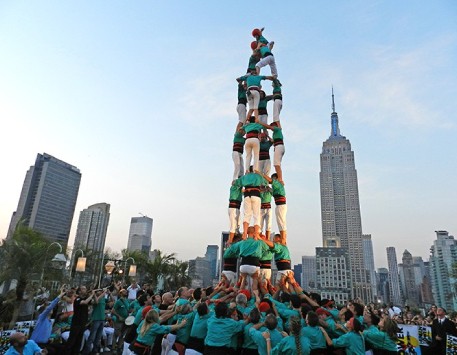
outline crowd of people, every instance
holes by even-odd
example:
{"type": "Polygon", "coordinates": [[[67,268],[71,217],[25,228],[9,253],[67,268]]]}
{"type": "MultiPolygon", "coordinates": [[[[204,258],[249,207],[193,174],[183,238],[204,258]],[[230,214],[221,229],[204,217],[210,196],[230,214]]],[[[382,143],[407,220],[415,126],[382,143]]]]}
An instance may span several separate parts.
{"type": "Polygon", "coordinates": [[[407,307],[401,309],[392,305],[365,304],[360,300],[353,300],[338,306],[332,300],[320,298],[319,294],[304,292],[291,273],[283,283],[273,286],[263,282],[259,283],[258,296],[250,292],[247,284],[230,285],[223,275],[217,286],[191,289],[183,286],[174,292],[154,293],[152,287],[145,283],[141,287],[134,281],[127,287],[119,282],[107,288],[88,291],[83,285],[76,289],[67,289],[63,286],[58,295],[41,310],[29,339],[19,331],[10,337],[11,348],[5,354],[35,354],[39,352],[53,354],[96,354],[109,351],[125,355],[169,354],[191,355],[202,354],[234,355],[269,354],[348,354],[365,355],[367,350],[374,354],[398,354],[397,335],[400,324],[417,324],[430,325],[432,330],[432,341],[427,353],[435,355],[446,354],[446,335],[457,335],[456,324],[446,317],[446,311],[441,307],[433,306],[426,316],[416,315],[407,307]]]}

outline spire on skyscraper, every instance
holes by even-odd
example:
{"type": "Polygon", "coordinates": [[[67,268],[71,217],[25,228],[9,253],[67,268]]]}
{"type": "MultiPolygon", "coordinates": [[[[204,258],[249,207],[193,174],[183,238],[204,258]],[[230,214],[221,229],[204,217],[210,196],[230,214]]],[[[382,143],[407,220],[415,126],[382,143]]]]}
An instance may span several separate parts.
{"type": "Polygon", "coordinates": [[[335,110],[334,94],[333,89],[333,85],[332,87],[332,105],[331,124],[331,133],[330,138],[335,137],[341,137],[339,127],[339,121],[337,112],[335,110]]]}

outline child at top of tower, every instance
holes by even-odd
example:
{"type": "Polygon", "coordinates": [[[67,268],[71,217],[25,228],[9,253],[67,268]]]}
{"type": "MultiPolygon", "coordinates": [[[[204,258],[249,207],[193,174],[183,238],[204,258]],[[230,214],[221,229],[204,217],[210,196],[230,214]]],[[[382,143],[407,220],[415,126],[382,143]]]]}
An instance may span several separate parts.
{"type": "Polygon", "coordinates": [[[274,41],[269,42],[263,35],[263,32],[264,28],[262,27],[261,29],[255,28],[252,32],[252,36],[256,39],[257,43],[263,45],[268,46],[271,51],[274,45],[274,41]]]}

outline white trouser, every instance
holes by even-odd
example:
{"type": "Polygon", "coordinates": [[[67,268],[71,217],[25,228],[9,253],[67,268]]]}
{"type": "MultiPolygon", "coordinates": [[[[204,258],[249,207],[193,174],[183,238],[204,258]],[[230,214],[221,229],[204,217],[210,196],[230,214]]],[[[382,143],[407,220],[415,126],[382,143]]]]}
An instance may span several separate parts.
{"type": "Polygon", "coordinates": [[[263,115],[259,115],[259,118],[260,122],[265,123],[263,124],[268,124],[268,114],[261,114],[263,115]]]}
{"type": "Polygon", "coordinates": [[[188,355],[201,355],[203,354],[193,349],[186,349],[185,353],[183,354],[188,355]]]}
{"type": "Polygon", "coordinates": [[[269,176],[270,175],[271,167],[271,161],[270,159],[267,159],[263,160],[259,160],[259,171],[260,171],[265,175],[269,176]]]}
{"type": "Polygon", "coordinates": [[[267,208],[265,209],[261,209],[261,229],[265,228],[265,231],[271,231],[272,223],[272,213],[271,208],[267,208]]]}
{"type": "Polygon", "coordinates": [[[244,104],[239,103],[237,106],[237,110],[239,122],[242,122],[243,124],[246,122],[246,118],[247,112],[246,105],[244,104]]]}
{"type": "Polygon", "coordinates": [[[250,196],[248,197],[244,197],[244,218],[243,222],[246,223],[250,224],[251,220],[252,216],[254,220],[254,225],[256,225],[260,227],[260,211],[261,201],[260,197],[256,196],[250,196]]]}
{"type": "Polygon", "coordinates": [[[258,266],[250,265],[240,265],[240,273],[249,274],[247,275],[252,275],[259,271],[260,268],[258,266]]]}
{"type": "Polygon", "coordinates": [[[283,144],[281,144],[274,147],[274,158],[273,165],[276,166],[281,166],[282,159],[285,152],[285,148],[283,144]]]}
{"type": "Polygon", "coordinates": [[[291,273],[291,270],[279,270],[277,271],[276,282],[279,282],[283,276],[286,277],[291,273]]]}
{"type": "Polygon", "coordinates": [[[245,142],[246,161],[245,164],[245,171],[249,171],[249,168],[251,164],[252,154],[253,156],[253,164],[254,170],[258,170],[259,168],[259,161],[260,143],[258,138],[248,138],[245,142]]]}
{"type": "Polygon", "coordinates": [[[275,99],[273,105],[273,120],[274,122],[278,122],[280,120],[279,116],[282,109],[282,100],[280,99],[275,99]]]}
{"type": "Polygon", "coordinates": [[[232,157],[234,164],[234,169],[233,180],[235,180],[244,175],[244,169],[243,154],[239,152],[235,151],[232,152],[232,157]]]}
{"type": "Polygon", "coordinates": [[[229,206],[228,210],[230,225],[230,233],[235,233],[238,228],[239,230],[240,224],[240,209],[236,208],[230,208],[229,206]]]}
{"type": "Polygon", "coordinates": [[[249,90],[251,94],[249,96],[248,94],[248,99],[249,109],[258,109],[258,107],[260,99],[260,92],[256,90],[249,90]]]}
{"type": "Polygon", "coordinates": [[[271,75],[275,76],[276,75],[277,76],[278,74],[275,62],[275,59],[273,55],[269,55],[269,56],[262,58],[256,65],[256,67],[261,68],[267,65],[270,65],[271,75]]]}
{"type": "Polygon", "coordinates": [[[281,205],[276,205],[275,212],[277,224],[279,231],[286,231],[287,229],[286,224],[287,204],[283,204],[281,205]]]}
{"type": "Polygon", "coordinates": [[[222,273],[226,277],[230,284],[235,284],[237,280],[236,279],[236,273],[232,271],[227,270],[223,270],[222,273]]]}

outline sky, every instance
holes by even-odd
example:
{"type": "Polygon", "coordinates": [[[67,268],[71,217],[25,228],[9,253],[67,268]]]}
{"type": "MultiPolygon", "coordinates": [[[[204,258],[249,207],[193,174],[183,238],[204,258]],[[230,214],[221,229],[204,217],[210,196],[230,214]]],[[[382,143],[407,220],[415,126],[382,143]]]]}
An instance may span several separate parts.
{"type": "MultiPolygon", "coordinates": [[[[37,1],[0,1],[0,148],[3,153],[0,180],[0,238],[6,236],[12,212],[16,209],[26,171],[34,162],[37,154],[46,152],[81,169],[82,177],[69,244],[73,244],[80,210],[104,201],[112,206],[106,245],[118,251],[127,246],[130,219],[144,214],[154,219],[153,247],[187,260],[204,255],[207,244],[219,244],[221,231],[228,229],[228,195],[233,170],[232,139],[237,120],[237,87],[235,78],[246,73],[253,27],[265,27],[264,37],[275,42],[274,53],[284,96],[281,116],[286,152],[282,163],[288,203],[288,242],[294,264],[301,263],[301,255],[315,255],[315,247],[322,245],[319,181],[321,144],[330,136],[331,90],[333,85],[341,133],[351,141],[358,175],[363,234],[372,234],[376,267],[387,266],[386,247],[396,246],[399,263],[404,249],[427,260],[437,229],[457,235],[455,138],[457,133],[454,105],[457,94],[457,2],[449,0],[434,2],[400,1],[264,1],[253,6],[241,1],[37,1]]],[[[261,73],[270,75],[267,66],[261,73]]]]}

